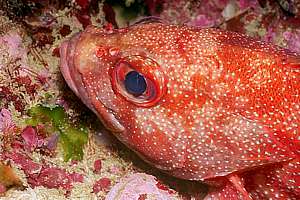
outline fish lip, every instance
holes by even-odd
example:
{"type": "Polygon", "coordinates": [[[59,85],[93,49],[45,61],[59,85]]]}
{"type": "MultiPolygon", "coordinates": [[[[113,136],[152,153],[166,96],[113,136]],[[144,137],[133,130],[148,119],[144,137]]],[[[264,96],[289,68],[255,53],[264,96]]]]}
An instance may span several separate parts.
{"type": "Polygon", "coordinates": [[[82,75],[76,68],[73,62],[72,64],[76,51],[77,41],[82,33],[77,33],[70,39],[63,42],[60,47],[60,70],[65,80],[68,85],[78,98],[80,98],[83,102],[89,109],[93,111],[106,127],[108,130],[115,132],[121,132],[125,131],[124,126],[119,122],[115,116],[113,109],[108,107],[102,102],[100,98],[97,98],[97,102],[99,102],[101,107],[100,111],[95,107],[96,103],[90,100],[90,96],[86,90],[83,82],[82,75]],[[73,79],[76,78],[76,80],[73,79]]]}
{"type": "Polygon", "coordinates": [[[65,41],[61,44],[60,49],[60,70],[65,80],[68,85],[77,96],[79,95],[79,93],[73,79],[71,75],[69,63],[68,65],[68,56],[67,54],[69,46],[70,41],[65,41]]]}
{"type": "Polygon", "coordinates": [[[74,57],[76,54],[76,47],[80,36],[81,36],[82,32],[80,32],[75,34],[70,38],[62,43],[60,47],[60,70],[67,84],[76,95],[86,106],[94,112],[95,112],[95,110],[88,98],[89,96],[87,92],[83,83],[82,75],[76,68],[76,67],[73,62],[74,61],[74,57]]]}

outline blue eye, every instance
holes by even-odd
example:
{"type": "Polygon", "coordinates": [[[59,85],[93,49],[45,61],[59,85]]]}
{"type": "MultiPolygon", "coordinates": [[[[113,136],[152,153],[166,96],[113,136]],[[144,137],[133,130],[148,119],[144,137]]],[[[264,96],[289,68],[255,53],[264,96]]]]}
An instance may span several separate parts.
{"type": "Polygon", "coordinates": [[[143,94],[145,91],[147,87],[147,84],[145,78],[141,74],[136,71],[130,71],[125,77],[124,84],[127,91],[129,93],[135,96],[139,96],[143,94]]]}
{"type": "Polygon", "coordinates": [[[111,77],[111,82],[112,88],[117,97],[122,97],[129,103],[142,107],[150,107],[156,105],[167,92],[167,80],[163,71],[159,64],[150,58],[139,55],[131,55],[133,56],[121,57],[109,73],[111,77]]]}

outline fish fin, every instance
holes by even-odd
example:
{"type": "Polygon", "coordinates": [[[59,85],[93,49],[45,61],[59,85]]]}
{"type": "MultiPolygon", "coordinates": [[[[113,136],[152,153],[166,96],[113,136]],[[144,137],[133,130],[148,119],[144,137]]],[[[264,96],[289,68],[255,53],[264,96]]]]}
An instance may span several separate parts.
{"type": "Polygon", "coordinates": [[[166,24],[169,23],[165,20],[159,17],[155,16],[149,16],[147,17],[143,17],[133,22],[130,26],[132,26],[144,24],[155,23],[162,23],[166,24]]]}
{"type": "Polygon", "coordinates": [[[244,187],[243,180],[236,174],[232,174],[228,176],[228,180],[225,181],[223,187],[213,188],[211,190],[205,198],[204,200],[228,200],[226,199],[234,200],[252,200],[252,198],[250,194],[248,193],[244,187]]]}
{"type": "Polygon", "coordinates": [[[217,38],[218,42],[228,47],[226,49],[235,49],[235,51],[247,52],[251,53],[255,52],[258,54],[265,55],[265,56],[273,59],[277,59],[277,58],[281,59],[282,63],[300,68],[300,54],[273,44],[265,41],[263,41],[253,37],[247,36],[243,34],[235,32],[230,32],[226,30],[221,30],[213,28],[209,29],[213,35],[217,38]]]}
{"type": "Polygon", "coordinates": [[[284,66],[292,69],[295,70],[300,73],[300,58],[299,54],[298,56],[293,54],[291,55],[290,53],[286,59],[284,59],[283,58],[284,66]]]}
{"type": "Polygon", "coordinates": [[[251,194],[254,199],[299,199],[300,195],[300,187],[299,189],[300,181],[300,159],[298,158],[290,162],[282,163],[277,163],[276,165],[266,166],[258,170],[258,169],[251,171],[246,172],[242,175],[244,176],[246,181],[245,184],[247,191],[251,194]],[[272,170],[269,168],[272,167],[272,170]]]}
{"type": "Polygon", "coordinates": [[[244,187],[244,186],[241,179],[238,175],[234,174],[232,174],[228,176],[228,178],[231,183],[235,188],[242,196],[244,200],[252,200],[251,196],[250,195],[246,190],[244,187]]]}

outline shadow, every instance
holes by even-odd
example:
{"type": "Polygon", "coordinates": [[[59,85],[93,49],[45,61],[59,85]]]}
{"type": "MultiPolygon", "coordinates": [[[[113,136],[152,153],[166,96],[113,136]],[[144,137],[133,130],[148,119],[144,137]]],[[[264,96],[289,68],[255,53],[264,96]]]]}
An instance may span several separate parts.
{"type": "Polygon", "coordinates": [[[174,177],[152,166],[146,162],[141,159],[136,153],[128,148],[123,144],[116,138],[115,139],[110,148],[114,151],[124,160],[133,163],[133,169],[139,172],[143,172],[154,176],[163,184],[161,189],[163,189],[168,190],[170,188],[178,192],[180,196],[184,199],[192,199],[192,197],[197,200],[203,199],[206,195],[208,191],[208,185],[200,181],[196,181],[186,180],[174,177]]]}

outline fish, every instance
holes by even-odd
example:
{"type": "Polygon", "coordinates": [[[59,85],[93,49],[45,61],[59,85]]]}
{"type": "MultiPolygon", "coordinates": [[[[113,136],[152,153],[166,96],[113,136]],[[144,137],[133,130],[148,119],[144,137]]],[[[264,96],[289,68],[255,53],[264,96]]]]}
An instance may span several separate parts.
{"type": "Polygon", "coordinates": [[[125,28],[101,27],[90,26],[62,43],[60,49],[60,70],[66,82],[83,103],[95,113],[104,125],[109,130],[124,144],[153,166],[171,175],[182,179],[203,181],[211,186],[205,199],[300,199],[300,162],[299,158],[300,120],[300,56],[288,50],[239,33],[213,28],[201,28],[182,25],[175,25],[157,22],[149,23],[138,23],[125,28]]]}

